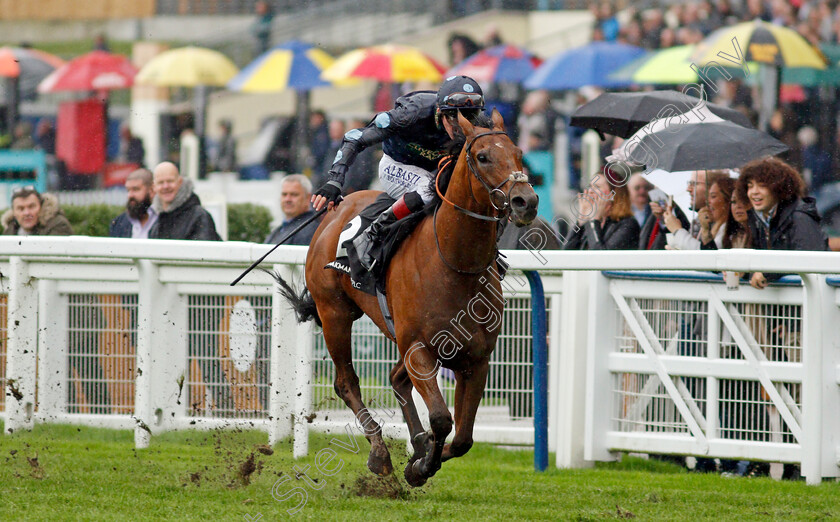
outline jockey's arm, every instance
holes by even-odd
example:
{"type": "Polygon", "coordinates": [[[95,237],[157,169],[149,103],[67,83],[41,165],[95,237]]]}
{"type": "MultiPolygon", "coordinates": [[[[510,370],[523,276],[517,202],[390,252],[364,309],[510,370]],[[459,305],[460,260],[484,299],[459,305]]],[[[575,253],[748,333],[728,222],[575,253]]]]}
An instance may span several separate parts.
{"type": "Polygon", "coordinates": [[[315,209],[320,210],[328,201],[330,210],[334,205],[335,198],[329,197],[335,193],[337,186],[339,191],[344,183],[346,174],[349,168],[353,163],[359,153],[369,147],[382,142],[395,132],[398,126],[394,124],[405,120],[404,111],[400,106],[391,111],[379,113],[366,127],[351,130],[345,133],[342,143],[327,176],[328,180],[326,184],[313,194],[311,201],[315,209]]]}

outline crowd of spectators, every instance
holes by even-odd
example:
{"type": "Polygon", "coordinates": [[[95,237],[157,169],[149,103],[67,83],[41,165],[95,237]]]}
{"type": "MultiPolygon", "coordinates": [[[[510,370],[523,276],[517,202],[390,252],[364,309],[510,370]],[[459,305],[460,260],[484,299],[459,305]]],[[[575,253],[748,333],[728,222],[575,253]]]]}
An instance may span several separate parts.
{"type": "MultiPolygon", "coordinates": [[[[631,5],[617,12],[612,2],[593,2],[590,8],[595,18],[593,40],[616,41],[653,50],[698,43],[716,29],[757,19],[794,29],[815,46],[840,43],[840,3],[826,0],[802,0],[791,2],[783,0],[746,0],[742,2],[701,0],[643,9],[631,5]]],[[[768,132],[791,148],[782,158],[802,173],[810,193],[815,193],[826,183],[838,180],[834,174],[840,167],[837,151],[840,144],[840,135],[837,131],[838,108],[835,100],[827,117],[824,92],[821,96],[819,86],[804,86],[789,90],[783,86],[779,107],[770,119],[768,132]]],[[[760,99],[757,88],[746,85],[740,76],[734,75],[730,81],[717,80],[715,86],[706,91],[714,94],[711,101],[740,110],[757,122],[760,99]]]]}

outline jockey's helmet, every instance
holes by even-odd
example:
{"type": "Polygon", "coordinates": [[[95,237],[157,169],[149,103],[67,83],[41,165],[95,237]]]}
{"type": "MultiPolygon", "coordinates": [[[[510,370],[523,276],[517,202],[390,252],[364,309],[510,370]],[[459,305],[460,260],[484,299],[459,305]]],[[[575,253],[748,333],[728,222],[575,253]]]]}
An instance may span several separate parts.
{"type": "Polygon", "coordinates": [[[471,78],[466,76],[450,76],[444,82],[439,89],[437,94],[436,115],[436,120],[440,125],[440,114],[445,111],[453,111],[460,110],[468,119],[472,120],[478,113],[484,109],[484,102],[483,91],[477,82],[471,78]]]}

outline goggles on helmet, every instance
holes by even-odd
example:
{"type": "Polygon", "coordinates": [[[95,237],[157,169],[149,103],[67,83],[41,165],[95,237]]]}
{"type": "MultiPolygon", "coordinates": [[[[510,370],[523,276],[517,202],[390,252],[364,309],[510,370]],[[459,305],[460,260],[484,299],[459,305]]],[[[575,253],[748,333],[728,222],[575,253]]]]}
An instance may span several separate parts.
{"type": "Polygon", "coordinates": [[[482,109],[484,106],[484,99],[483,94],[458,92],[456,93],[450,94],[444,97],[438,108],[441,110],[458,109],[467,109],[471,108],[476,109],[482,109]]]}

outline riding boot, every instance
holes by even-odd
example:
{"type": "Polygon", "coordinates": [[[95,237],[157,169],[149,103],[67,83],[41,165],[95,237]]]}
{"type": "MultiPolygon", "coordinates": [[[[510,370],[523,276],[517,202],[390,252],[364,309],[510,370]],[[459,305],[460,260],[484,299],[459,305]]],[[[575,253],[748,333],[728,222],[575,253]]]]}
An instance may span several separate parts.
{"type": "Polygon", "coordinates": [[[383,230],[389,225],[398,221],[398,217],[394,213],[391,207],[380,214],[363,233],[353,240],[353,244],[359,257],[360,264],[368,271],[372,269],[374,262],[373,257],[371,253],[374,247],[379,244],[382,239],[383,230]]]}

